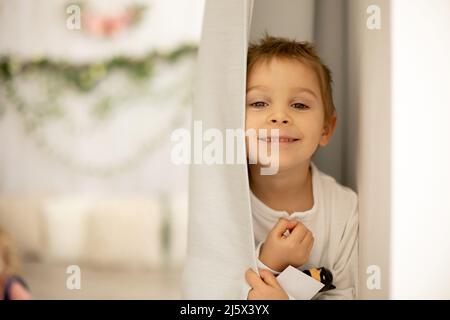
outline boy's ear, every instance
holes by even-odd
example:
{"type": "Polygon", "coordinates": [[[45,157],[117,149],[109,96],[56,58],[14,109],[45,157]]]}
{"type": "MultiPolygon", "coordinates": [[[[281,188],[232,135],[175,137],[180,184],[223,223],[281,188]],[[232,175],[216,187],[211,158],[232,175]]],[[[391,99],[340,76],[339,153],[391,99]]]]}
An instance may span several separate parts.
{"type": "Polygon", "coordinates": [[[336,124],[337,119],[336,114],[333,114],[329,121],[324,125],[323,131],[319,144],[321,146],[326,146],[330,140],[334,131],[336,124]]]}

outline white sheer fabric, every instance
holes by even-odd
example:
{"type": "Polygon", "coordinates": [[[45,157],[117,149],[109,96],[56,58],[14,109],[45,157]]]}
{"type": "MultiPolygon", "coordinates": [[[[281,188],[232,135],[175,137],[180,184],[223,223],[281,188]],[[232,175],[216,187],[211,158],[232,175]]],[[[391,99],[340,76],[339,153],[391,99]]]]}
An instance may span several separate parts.
{"type": "MultiPolygon", "coordinates": [[[[247,267],[256,267],[254,256],[254,245],[246,164],[218,165],[195,164],[190,167],[189,202],[189,215],[187,262],[183,273],[182,296],[186,299],[245,299],[243,290],[244,274],[247,267]]],[[[244,128],[244,110],[246,66],[246,56],[253,0],[232,0],[230,1],[206,1],[202,35],[199,53],[196,95],[194,99],[193,120],[202,120],[204,129],[216,128],[224,132],[228,128],[244,128]]]]}

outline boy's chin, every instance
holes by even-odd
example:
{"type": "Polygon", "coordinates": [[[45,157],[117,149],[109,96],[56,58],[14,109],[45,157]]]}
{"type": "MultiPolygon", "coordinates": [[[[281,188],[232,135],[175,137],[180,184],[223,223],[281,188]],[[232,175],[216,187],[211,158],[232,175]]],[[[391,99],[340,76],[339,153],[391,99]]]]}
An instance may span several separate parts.
{"type": "Polygon", "coordinates": [[[261,165],[259,162],[258,165],[260,167],[269,168],[273,168],[277,167],[278,168],[277,173],[279,173],[285,171],[293,170],[298,169],[300,164],[309,160],[310,159],[286,159],[280,158],[278,165],[278,167],[274,164],[265,165],[261,165]]]}
{"type": "Polygon", "coordinates": [[[298,168],[298,162],[290,161],[280,161],[278,165],[278,172],[288,171],[293,169],[298,168]]]}

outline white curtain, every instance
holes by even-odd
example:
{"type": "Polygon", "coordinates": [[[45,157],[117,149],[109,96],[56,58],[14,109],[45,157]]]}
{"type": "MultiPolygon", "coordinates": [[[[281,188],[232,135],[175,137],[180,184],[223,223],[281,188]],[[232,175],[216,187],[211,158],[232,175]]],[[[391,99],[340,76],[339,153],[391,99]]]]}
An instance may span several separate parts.
{"type": "MultiPolygon", "coordinates": [[[[184,270],[182,288],[182,297],[186,299],[245,299],[245,282],[244,273],[247,267],[256,267],[252,226],[246,164],[226,165],[217,165],[195,164],[190,167],[189,200],[189,215],[187,262],[184,270]]],[[[216,128],[224,132],[226,128],[244,128],[244,114],[246,54],[248,41],[253,0],[232,0],[230,1],[206,1],[202,35],[198,59],[197,85],[192,120],[202,120],[204,130],[208,128],[216,128]]]]}

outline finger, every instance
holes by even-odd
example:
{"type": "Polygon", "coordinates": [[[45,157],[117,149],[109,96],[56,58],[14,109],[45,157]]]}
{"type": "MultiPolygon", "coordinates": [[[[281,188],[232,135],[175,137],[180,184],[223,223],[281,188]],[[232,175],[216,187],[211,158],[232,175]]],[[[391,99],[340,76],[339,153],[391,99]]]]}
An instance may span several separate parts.
{"type": "Polygon", "coordinates": [[[314,240],[312,233],[313,232],[308,231],[307,232],[300,245],[302,247],[306,249],[313,244],[314,240]]]}
{"type": "Polygon", "coordinates": [[[296,220],[288,220],[287,228],[290,232],[291,231],[295,228],[295,226],[299,224],[300,222],[296,220]]]}
{"type": "Polygon", "coordinates": [[[264,281],[261,278],[256,272],[251,269],[248,269],[245,274],[245,278],[248,284],[253,288],[257,288],[263,285],[264,285],[264,281]]]}
{"type": "Polygon", "coordinates": [[[314,241],[313,239],[309,245],[307,251],[309,255],[313,247],[314,241]]]}
{"type": "Polygon", "coordinates": [[[278,288],[280,286],[276,278],[270,271],[263,269],[259,269],[260,275],[264,282],[272,287],[278,288]]]}
{"type": "Polygon", "coordinates": [[[296,226],[291,233],[292,234],[288,237],[294,239],[296,243],[300,244],[303,241],[309,230],[305,227],[303,223],[299,222],[296,226]]]}
{"type": "Polygon", "coordinates": [[[295,220],[288,220],[286,228],[286,231],[284,232],[282,237],[285,239],[288,237],[289,237],[291,231],[298,225],[299,221],[295,220]]]}
{"type": "Polygon", "coordinates": [[[255,300],[254,297],[254,289],[250,289],[252,290],[249,290],[249,292],[247,296],[247,300],[255,300]]]}
{"type": "Polygon", "coordinates": [[[287,230],[288,222],[289,221],[283,218],[280,218],[276,225],[273,228],[270,233],[274,236],[278,238],[281,238],[286,230],[287,230]]]}

